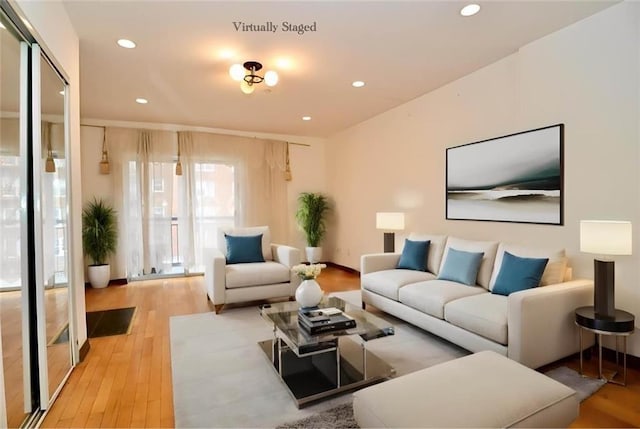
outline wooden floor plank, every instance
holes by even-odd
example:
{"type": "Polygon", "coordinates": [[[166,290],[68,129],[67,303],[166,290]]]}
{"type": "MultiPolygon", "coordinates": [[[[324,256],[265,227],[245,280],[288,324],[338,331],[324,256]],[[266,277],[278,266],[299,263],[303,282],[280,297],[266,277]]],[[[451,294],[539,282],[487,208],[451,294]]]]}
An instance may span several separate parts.
{"type": "MultiPolygon", "coordinates": [[[[136,282],[123,286],[113,286],[103,289],[86,289],[86,311],[137,306],[131,333],[127,335],[90,339],[91,349],[85,361],[74,370],[56,402],[45,418],[42,427],[70,427],[80,425],[95,427],[175,427],[174,419],[169,324],[170,316],[213,311],[206,295],[202,277],[183,278],[136,282]]],[[[580,416],[571,427],[607,427],[640,426],[640,369],[629,369],[627,387],[607,385],[581,404],[580,416]]],[[[318,280],[323,290],[329,292],[358,289],[360,282],[357,274],[330,267],[323,271],[318,280]]],[[[585,363],[587,371],[594,371],[598,361],[593,358],[585,363]]],[[[560,363],[576,369],[579,361],[571,358],[560,363]]]]}

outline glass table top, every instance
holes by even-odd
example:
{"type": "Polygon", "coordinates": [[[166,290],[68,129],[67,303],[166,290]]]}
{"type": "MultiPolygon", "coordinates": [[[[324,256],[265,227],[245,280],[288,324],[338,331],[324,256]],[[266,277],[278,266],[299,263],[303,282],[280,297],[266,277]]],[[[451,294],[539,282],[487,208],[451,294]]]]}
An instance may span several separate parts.
{"type": "Polygon", "coordinates": [[[393,325],[377,316],[363,310],[358,306],[349,303],[339,298],[324,296],[318,307],[323,308],[339,308],[343,313],[356,320],[356,327],[340,331],[324,332],[313,336],[298,324],[298,318],[299,306],[297,302],[283,302],[265,305],[260,308],[261,315],[268,321],[274,324],[275,332],[298,354],[304,354],[303,350],[313,351],[318,348],[329,347],[341,336],[357,335],[365,341],[395,334],[393,325]]]}

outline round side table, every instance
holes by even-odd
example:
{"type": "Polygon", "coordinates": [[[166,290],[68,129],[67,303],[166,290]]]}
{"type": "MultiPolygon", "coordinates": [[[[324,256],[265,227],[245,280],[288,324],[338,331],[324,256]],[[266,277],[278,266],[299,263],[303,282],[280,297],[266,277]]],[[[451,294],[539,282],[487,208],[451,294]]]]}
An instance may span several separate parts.
{"type": "Polygon", "coordinates": [[[613,317],[604,317],[596,314],[593,306],[579,307],[575,311],[575,322],[579,329],[580,365],[580,374],[583,375],[583,343],[582,339],[584,330],[594,333],[598,336],[598,377],[608,382],[625,386],[626,384],[626,366],[627,344],[627,337],[634,333],[635,316],[628,312],[616,309],[613,317]],[[616,344],[616,371],[610,379],[603,376],[602,367],[602,335],[614,336],[616,344]],[[618,340],[621,336],[623,340],[623,378],[622,382],[615,381],[614,378],[619,368],[618,352],[618,340]]]}

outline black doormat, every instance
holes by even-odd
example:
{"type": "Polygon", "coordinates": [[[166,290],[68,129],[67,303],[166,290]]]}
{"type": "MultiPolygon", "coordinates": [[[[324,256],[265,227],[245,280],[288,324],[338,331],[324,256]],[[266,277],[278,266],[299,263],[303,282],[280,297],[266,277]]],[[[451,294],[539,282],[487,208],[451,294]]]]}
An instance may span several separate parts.
{"type": "Polygon", "coordinates": [[[128,334],[132,325],[133,317],[135,313],[136,307],[129,307],[127,308],[114,309],[90,312],[86,312],[87,328],[88,338],[92,338],[116,335],[128,334]]]}

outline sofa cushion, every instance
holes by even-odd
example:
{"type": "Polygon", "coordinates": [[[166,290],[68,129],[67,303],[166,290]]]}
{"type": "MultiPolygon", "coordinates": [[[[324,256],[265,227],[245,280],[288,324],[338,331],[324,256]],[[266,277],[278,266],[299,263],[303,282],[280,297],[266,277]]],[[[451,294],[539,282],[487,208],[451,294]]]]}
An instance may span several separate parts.
{"type": "Polygon", "coordinates": [[[504,345],[507,345],[508,340],[507,323],[507,304],[508,300],[506,296],[499,295],[488,293],[457,299],[446,304],[444,310],[444,319],[448,322],[454,325],[504,345]]]}
{"type": "Polygon", "coordinates": [[[397,267],[403,269],[410,269],[420,271],[426,271],[427,255],[430,243],[430,241],[416,241],[405,239],[405,243],[397,267]]]}
{"type": "Polygon", "coordinates": [[[467,297],[479,294],[489,294],[484,288],[480,287],[464,285],[460,283],[443,280],[432,280],[406,285],[399,290],[399,299],[401,303],[437,318],[444,319],[444,306],[449,302],[463,297],[467,297]]]}
{"type": "Polygon", "coordinates": [[[480,241],[472,241],[453,237],[449,237],[447,240],[440,269],[446,260],[447,253],[449,248],[470,252],[483,252],[484,255],[478,271],[477,280],[477,284],[487,289],[488,289],[498,245],[498,242],[480,241]]]}
{"type": "Polygon", "coordinates": [[[430,241],[427,258],[427,271],[437,275],[439,271],[447,236],[443,235],[437,235],[417,233],[411,233],[408,238],[415,241],[430,241]]]}
{"type": "Polygon", "coordinates": [[[508,252],[516,256],[531,258],[549,258],[541,279],[540,286],[560,283],[564,281],[565,272],[567,268],[567,259],[564,249],[558,249],[534,247],[504,243],[500,243],[497,250],[492,276],[488,287],[492,290],[494,285],[502,263],[504,252],[508,252]]]}
{"type": "Polygon", "coordinates": [[[227,248],[226,263],[229,264],[245,263],[260,262],[265,262],[262,252],[261,246],[262,240],[262,234],[249,236],[239,236],[225,235],[226,244],[227,248]]]}
{"type": "Polygon", "coordinates": [[[494,293],[507,296],[512,293],[522,290],[538,287],[544,270],[549,258],[524,258],[513,255],[508,252],[504,252],[502,263],[492,291],[494,293]]]}
{"type": "Polygon", "coordinates": [[[226,289],[252,286],[276,284],[289,282],[291,278],[290,270],[286,266],[276,262],[270,261],[259,263],[245,263],[226,265],[226,289]]]}
{"type": "Polygon", "coordinates": [[[453,281],[472,286],[476,284],[478,270],[483,256],[483,252],[468,252],[450,248],[439,274],[438,279],[453,281]]]}
{"type": "Polygon", "coordinates": [[[393,300],[398,301],[398,290],[408,284],[434,279],[436,278],[432,273],[401,269],[388,270],[378,271],[366,274],[361,277],[361,284],[362,288],[378,294],[393,300]]]}
{"type": "Polygon", "coordinates": [[[224,256],[227,254],[225,235],[240,236],[253,236],[261,234],[263,235],[262,240],[262,250],[263,256],[266,261],[269,261],[273,259],[271,248],[271,241],[270,230],[268,226],[257,226],[255,227],[240,227],[222,228],[218,229],[217,241],[218,247],[224,256]]]}

